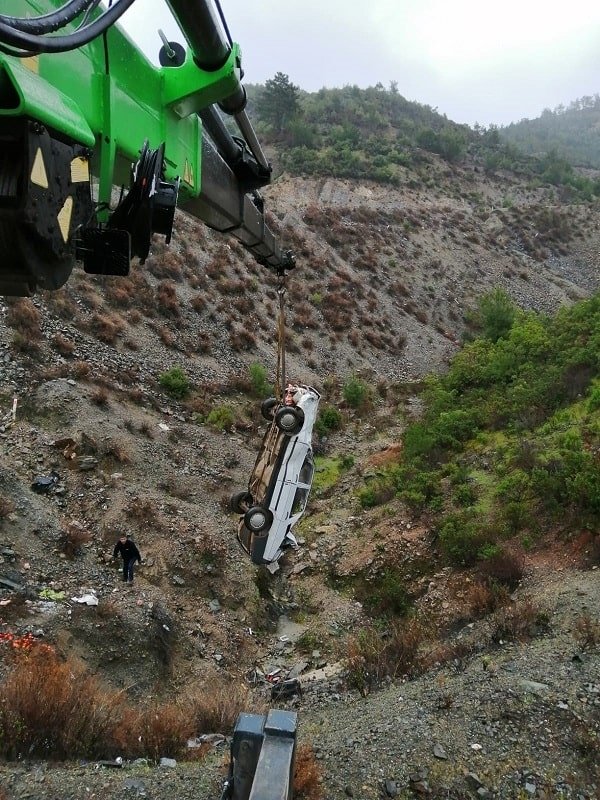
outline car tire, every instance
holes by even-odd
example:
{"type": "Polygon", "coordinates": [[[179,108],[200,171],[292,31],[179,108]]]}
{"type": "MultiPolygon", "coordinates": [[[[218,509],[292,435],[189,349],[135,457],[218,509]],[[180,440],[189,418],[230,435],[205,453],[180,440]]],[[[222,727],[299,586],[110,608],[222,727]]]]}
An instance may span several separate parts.
{"type": "Polygon", "coordinates": [[[232,495],[229,502],[229,507],[230,511],[240,514],[244,514],[245,512],[252,503],[252,495],[247,491],[243,491],[232,495]]]}
{"type": "Polygon", "coordinates": [[[267,509],[261,506],[253,506],[244,514],[244,525],[253,533],[260,533],[270,527],[273,520],[273,516],[269,509],[267,509]]]}
{"type": "Polygon", "coordinates": [[[275,397],[269,397],[262,402],[261,407],[261,414],[267,421],[272,421],[274,417],[274,411],[275,407],[280,403],[275,397]]]}
{"type": "Polygon", "coordinates": [[[301,430],[304,423],[304,412],[299,408],[284,406],[278,410],[275,416],[275,422],[279,430],[288,435],[295,435],[301,430]]]}

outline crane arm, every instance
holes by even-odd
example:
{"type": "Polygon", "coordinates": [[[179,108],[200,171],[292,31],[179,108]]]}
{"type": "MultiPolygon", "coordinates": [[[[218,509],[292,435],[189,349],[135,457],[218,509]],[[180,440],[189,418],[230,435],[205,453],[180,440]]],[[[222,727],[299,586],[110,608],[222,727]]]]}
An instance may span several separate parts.
{"type": "Polygon", "coordinates": [[[179,207],[218,231],[236,236],[262,264],[279,272],[294,267],[293,255],[283,249],[266,224],[259,190],[271,181],[271,170],[246,113],[240,47],[231,41],[227,27],[210,0],[166,0],[184,36],[185,44],[165,42],[159,55],[160,67],[153,66],[115,21],[132,0],[115,0],[111,8],[101,12],[95,0],[14,0],[18,10],[13,17],[0,16],[0,294],[29,295],[39,288],[56,289],[66,282],[77,260],[88,273],[127,275],[132,256],[145,260],[153,233],[162,234],[170,242],[175,207],[179,207]],[[232,135],[223,121],[222,113],[233,116],[240,135],[232,135]],[[130,186],[126,196],[114,204],[114,186],[130,186]]]}

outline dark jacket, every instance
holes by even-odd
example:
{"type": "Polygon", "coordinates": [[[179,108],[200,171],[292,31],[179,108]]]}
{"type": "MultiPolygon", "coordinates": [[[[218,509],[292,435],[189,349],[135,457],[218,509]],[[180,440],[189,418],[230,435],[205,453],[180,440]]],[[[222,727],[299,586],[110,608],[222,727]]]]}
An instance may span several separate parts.
{"type": "Polygon", "coordinates": [[[114,550],[113,557],[117,557],[119,553],[122,557],[124,562],[128,562],[132,560],[135,560],[141,564],[141,556],[135,543],[129,538],[124,544],[119,540],[116,544],[114,550]]]}

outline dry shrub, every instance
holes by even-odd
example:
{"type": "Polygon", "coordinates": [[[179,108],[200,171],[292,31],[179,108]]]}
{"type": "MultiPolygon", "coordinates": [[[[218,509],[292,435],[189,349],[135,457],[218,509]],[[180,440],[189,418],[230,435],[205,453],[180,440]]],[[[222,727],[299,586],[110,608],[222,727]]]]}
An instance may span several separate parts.
{"type": "Polygon", "coordinates": [[[156,518],[157,512],[156,507],[152,500],[138,496],[138,497],[132,499],[127,507],[126,512],[128,518],[136,519],[142,522],[150,523],[156,518]]]}
{"type": "Polygon", "coordinates": [[[205,332],[199,332],[194,335],[190,349],[200,354],[207,354],[211,352],[212,348],[212,340],[209,334],[205,332]]]}
{"type": "Polygon", "coordinates": [[[155,704],[146,708],[136,709],[129,706],[122,707],[112,731],[113,746],[116,751],[129,758],[146,756],[155,760],[165,757],[178,758],[187,752],[187,740],[195,734],[193,720],[187,700],[185,704],[155,704]]]}
{"type": "Polygon", "coordinates": [[[70,355],[74,351],[75,347],[74,343],[61,334],[59,332],[53,336],[52,343],[56,350],[62,355],[70,355]]]}
{"type": "Polygon", "coordinates": [[[496,615],[494,628],[492,632],[492,640],[497,641],[508,641],[512,640],[527,641],[548,626],[548,615],[530,600],[526,599],[507,608],[501,609],[496,615]]]}
{"type": "Polygon", "coordinates": [[[67,293],[66,288],[56,291],[44,291],[40,293],[49,312],[54,314],[64,320],[73,321],[79,313],[79,309],[74,299],[67,293]]]}
{"type": "Polygon", "coordinates": [[[190,301],[190,305],[195,311],[200,312],[205,308],[206,304],[206,300],[203,294],[198,293],[192,297],[190,301]]]}
{"type": "Polygon", "coordinates": [[[165,316],[171,316],[178,317],[180,312],[179,309],[179,302],[176,291],[175,285],[170,281],[161,281],[156,288],[156,301],[158,310],[165,316]]]}
{"type": "Polygon", "coordinates": [[[107,344],[114,344],[126,328],[126,324],[122,317],[114,313],[99,313],[95,312],[85,327],[100,340],[107,344]]]}
{"type": "Polygon", "coordinates": [[[578,617],[575,622],[575,629],[574,633],[577,640],[582,648],[591,647],[595,647],[600,645],[600,620],[592,618],[588,611],[578,617]]]}
{"type": "Polygon", "coordinates": [[[174,250],[165,250],[160,256],[154,248],[154,253],[146,262],[146,267],[157,279],[169,279],[181,281],[183,275],[181,258],[174,250]]]}
{"type": "Polygon", "coordinates": [[[91,540],[91,536],[90,532],[77,522],[71,522],[63,533],[61,539],[61,548],[67,558],[72,559],[81,554],[83,545],[87,543],[91,540]]]}
{"type": "Polygon", "coordinates": [[[0,521],[6,517],[10,514],[14,512],[15,508],[14,502],[9,498],[3,495],[0,495],[0,521]]]}
{"type": "Polygon", "coordinates": [[[222,294],[229,295],[243,295],[247,292],[248,285],[246,281],[231,279],[224,275],[220,275],[217,280],[216,283],[217,290],[222,294]]]}
{"type": "Polygon", "coordinates": [[[135,282],[130,278],[119,277],[121,278],[107,280],[104,286],[104,295],[108,303],[112,305],[124,308],[129,307],[135,298],[135,282]]]}
{"type": "Polygon", "coordinates": [[[127,390],[126,394],[127,394],[128,399],[135,403],[139,403],[143,399],[144,395],[143,390],[139,387],[134,387],[127,390]]]}
{"type": "Polygon", "coordinates": [[[212,408],[213,402],[211,398],[208,394],[194,394],[184,400],[184,407],[189,411],[201,415],[202,417],[206,417],[212,408]]]}
{"type": "Polygon", "coordinates": [[[94,390],[90,396],[90,399],[93,404],[100,407],[104,407],[108,405],[109,398],[109,394],[106,388],[102,387],[98,387],[98,388],[94,390]]]}
{"type": "Polygon", "coordinates": [[[34,336],[22,334],[20,331],[14,331],[11,342],[15,351],[33,356],[40,353],[39,339],[38,335],[34,336]]]}
{"type": "Polygon", "coordinates": [[[166,347],[171,348],[175,346],[176,337],[169,329],[163,326],[159,329],[158,333],[160,339],[166,347]]]}
{"type": "Polygon", "coordinates": [[[323,796],[323,777],[321,768],[316,758],[312,746],[306,744],[302,744],[297,747],[295,755],[295,764],[293,782],[293,795],[296,800],[322,800],[323,796]]]}
{"type": "Polygon", "coordinates": [[[251,331],[247,330],[244,328],[238,328],[236,329],[232,329],[230,333],[230,343],[233,350],[237,352],[250,350],[255,348],[257,344],[257,340],[251,331]]]}
{"type": "Polygon", "coordinates": [[[197,734],[208,733],[217,733],[228,734],[232,733],[238,716],[242,712],[262,714],[266,713],[267,707],[264,701],[259,702],[253,699],[248,686],[236,682],[220,685],[208,685],[206,689],[198,690],[185,699],[192,712],[197,734]]]}
{"type": "Polygon", "coordinates": [[[96,607],[96,616],[104,620],[117,620],[120,616],[120,610],[115,600],[110,597],[99,598],[98,604],[96,607]]]}
{"type": "Polygon", "coordinates": [[[197,492],[197,481],[192,478],[187,478],[179,476],[169,476],[158,483],[159,488],[171,496],[183,500],[188,500],[195,496],[197,492]]]}
{"type": "Polygon", "coordinates": [[[154,434],[151,426],[149,422],[145,421],[140,423],[139,430],[143,435],[150,439],[154,439],[154,434]]]}
{"type": "Polygon", "coordinates": [[[88,377],[91,371],[91,366],[89,362],[83,361],[76,361],[70,366],[70,371],[75,377],[82,378],[88,377]]]}
{"type": "Polygon", "coordinates": [[[471,614],[476,618],[484,616],[497,608],[496,596],[489,586],[484,583],[477,582],[470,585],[465,592],[465,599],[471,614]]]}
{"type": "Polygon", "coordinates": [[[9,304],[9,308],[6,317],[6,324],[22,335],[27,338],[39,338],[41,334],[40,324],[41,320],[41,314],[29,298],[20,298],[9,304]]]}
{"type": "Polygon", "coordinates": [[[350,685],[365,693],[372,687],[378,685],[386,678],[393,678],[413,672],[419,663],[418,650],[424,639],[424,628],[417,618],[411,618],[406,620],[393,622],[384,634],[373,627],[365,627],[348,640],[347,660],[348,680],[350,685]]]}
{"type": "Polygon", "coordinates": [[[121,442],[110,440],[106,444],[104,451],[104,457],[112,458],[120,464],[131,464],[131,457],[126,445],[121,442]]]}
{"type": "Polygon", "coordinates": [[[485,560],[479,565],[478,572],[481,577],[488,585],[497,584],[506,587],[512,592],[517,588],[524,575],[524,566],[522,558],[518,554],[508,551],[502,551],[485,560]]]}
{"type": "Polygon", "coordinates": [[[424,657],[421,663],[424,670],[449,662],[459,662],[466,657],[470,656],[474,651],[476,646],[473,642],[459,641],[455,641],[450,643],[446,642],[439,643],[429,652],[424,657]]]}
{"type": "Polygon", "coordinates": [[[73,662],[63,662],[51,649],[38,646],[17,657],[13,667],[0,687],[0,754],[9,760],[21,757],[64,758],[89,757],[105,751],[118,705],[118,696],[105,692],[94,677],[87,674],[73,662]]]}
{"type": "Polygon", "coordinates": [[[28,651],[17,654],[0,689],[0,755],[9,759],[33,757],[66,759],[108,757],[119,753],[128,757],[145,756],[158,760],[161,756],[180,757],[187,754],[187,740],[196,733],[194,710],[187,700],[183,703],[156,704],[145,708],[133,708],[123,700],[122,692],[109,692],[103,689],[97,680],[74,662],[61,660],[51,648],[39,645],[28,651]]]}

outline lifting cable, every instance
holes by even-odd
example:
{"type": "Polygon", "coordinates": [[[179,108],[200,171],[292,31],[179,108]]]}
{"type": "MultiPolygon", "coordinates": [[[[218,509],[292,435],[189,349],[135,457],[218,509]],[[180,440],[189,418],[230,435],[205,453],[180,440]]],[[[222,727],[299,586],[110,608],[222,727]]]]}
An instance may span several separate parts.
{"type": "Polygon", "coordinates": [[[277,293],[279,298],[278,333],[277,360],[277,366],[275,388],[275,397],[283,397],[286,383],[285,344],[285,308],[284,308],[286,288],[285,283],[286,271],[282,269],[277,271],[278,281],[277,293]]]}

